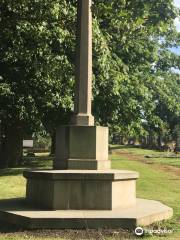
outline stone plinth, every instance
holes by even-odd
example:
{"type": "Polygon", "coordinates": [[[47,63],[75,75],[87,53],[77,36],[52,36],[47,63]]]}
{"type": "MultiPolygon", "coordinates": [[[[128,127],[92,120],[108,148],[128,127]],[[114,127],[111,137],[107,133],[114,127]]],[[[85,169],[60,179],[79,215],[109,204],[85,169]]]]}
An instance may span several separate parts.
{"type": "Polygon", "coordinates": [[[54,163],[54,169],[78,169],[93,170],[110,169],[110,162],[108,159],[108,127],[92,126],[61,126],[57,129],[56,136],[56,153],[54,163]]]}
{"type": "Polygon", "coordinates": [[[138,173],[129,171],[114,170],[102,171],[92,171],[63,170],[59,171],[29,171],[24,172],[24,175],[27,179],[26,198],[29,203],[37,207],[37,206],[49,209],[60,210],[111,210],[117,208],[128,208],[136,205],[136,180],[138,177],[138,173]]]}
{"type": "Polygon", "coordinates": [[[123,209],[119,208],[104,211],[104,210],[93,211],[77,210],[64,210],[48,211],[41,208],[34,208],[27,204],[25,200],[21,199],[12,199],[8,200],[0,200],[0,221],[6,222],[12,224],[28,229],[94,229],[103,228],[118,229],[122,228],[134,230],[137,226],[145,226],[162,220],[169,219],[173,214],[173,210],[165,205],[157,201],[148,200],[142,199],[137,199],[136,205],[132,207],[123,209]]]}

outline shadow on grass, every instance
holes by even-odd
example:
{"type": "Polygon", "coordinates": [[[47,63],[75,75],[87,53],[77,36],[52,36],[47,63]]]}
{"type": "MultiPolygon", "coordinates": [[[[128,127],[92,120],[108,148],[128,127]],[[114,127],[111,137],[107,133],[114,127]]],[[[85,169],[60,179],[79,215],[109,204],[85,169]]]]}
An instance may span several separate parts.
{"type": "Polygon", "coordinates": [[[52,169],[52,162],[53,162],[52,158],[41,157],[37,157],[29,158],[25,157],[27,158],[23,158],[23,162],[20,167],[12,168],[10,168],[0,169],[0,176],[11,176],[22,175],[23,171],[31,169],[31,170],[38,169],[52,169]]]}
{"type": "MultiPolygon", "coordinates": [[[[160,149],[150,148],[151,147],[147,148],[149,147],[143,147],[139,145],[116,145],[112,146],[113,145],[109,146],[109,150],[111,151],[113,150],[117,150],[132,149],[136,149],[147,150],[151,151],[152,150],[156,153],[163,154],[161,153],[168,154],[168,152],[166,151],[164,151],[160,149]]],[[[174,153],[172,153],[173,156],[177,156],[175,157],[178,158],[178,155],[174,153]]]]}
{"type": "Polygon", "coordinates": [[[5,169],[0,169],[0,176],[12,176],[21,175],[25,169],[26,168],[7,168],[5,169]]]}
{"type": "Polygon", "coordinates": [[[20,227],[13,224],[8,223],[0,221],[0,233],[6,234],[7,233],[13,233],[22,231],[22,227],[21,229],[20,227]]]}
{"type": "Polygon", "coordinates": [[[52,160],[37,159],[35,158],[31,160],[26,161],[28,160],[26,160],[23,165],[23,166],[27,168],[41,168],[39,169],[44,168],[52,168],[52,160]]]}
{"type": "Polygon", "coordinates": [[[48,161],[49,160],[53,160],[54,158],[54,156],[35,156],[31,157],[27,156],[24,156],[23,159],[25,161],[35,160],[33,159],[38,160],[44,160],[48,161]]]}
{"type": "Polygon", "coordinates": [[[4,211],[18,210],[19,210],[19,205],[22,204],[23,200],[22,198],[18,198],[14,199],[6,199],[0,200],[0,233],[12,233],[22,231],[22,227],[16,225],[8,222],[6,222],[6,218],[8,218],[8,214],[6,217],[6,213],[4,211]]]}
{"type": "Polygon", "coordinates": [[[24,157],[23,160],[23,165],[26,167],[35,167],[39,168],[44,167],[52,167],[52,163],[54,158],[52,157],[39,156],[35,157],[24,157]]]}
{"type": "Polygon", "coordinates": [[[117,145],[113,146],[110,146],[109,149],[112,150],[117,150],[120,149],[118,150],[122,149],[135,148],[141,148],[139,146],[127,145],[117,145]]]}

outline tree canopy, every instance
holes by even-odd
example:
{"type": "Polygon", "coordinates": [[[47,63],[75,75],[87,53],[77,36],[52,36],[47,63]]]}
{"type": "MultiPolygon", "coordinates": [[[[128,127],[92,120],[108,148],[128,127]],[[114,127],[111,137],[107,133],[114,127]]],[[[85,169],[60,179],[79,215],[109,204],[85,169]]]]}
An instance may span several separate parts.
{"type": "MultiPolygon", "coordinates": [[[[93,4],[93,89],[93,112],[97,124],[108,125],[112,131],[116,131],[126,134],[145,134],[149,128],[159,131],[172,128],[172,124],[178,123],[180,110],[179,101],[179,74],[175,73],[174,69],[179,69],[179,56],[171,52],[170,48],[179,45],[179,34],[174,27],[174,20],[180,12],[173,4],[173,0],[95,0],[93,4]]],[[[33,132],[43,126],[50,133],[54,131],[57,125],[68,122],[69,117],[73,109],[75,48],[76,42],[76,0],[66,0],[21,0],[17,1],[7,0],[1,0],[0,11],[0,111],[1,126],[5,129],[13,125],[20,126],[26,132],[33,132]]]]}
{"type": "MultiPolygon", "coordinates": [[[[139,133],[144,130],[144,120],[149,125],[154,125],[162,126],[165,119],[156,111],[157,105],[161,104],[157,97],[162,95],[162,86],[164,89],[163,93],[164,97],[163,102],[166,107],[172,114],[179,115],[178,94],[179,75],[173,73],[172,68],[179,68],[179,57],[170,52],[170,47],[179,45],[179,36],[174,26],[174,20],[176,17],[177,11],[174,6],[172,1],[166,1],[166,3],[159,1],[109,1],[105,3],[102,1],[96,1],[95,5],[94,3],[97,24],[99,31],[102,35],[103,49],[100,55],[104,57],[104,63],[103,74],[99,74],[99,65],[97,71],[96,82],[100,89],[99,94],[95,98],[95,102],[98,107],[100,115],[100,121],[104,122],[119,128],[125,133],[139,133]],[[170,79],[174,79],[173,81],[174,85],[173,89],[170,79]],[[177,92],[173,96],[172,90],[177,92]],[[106,84],[102,84],[103,80],[106,84]]],[[[99,62],[103,59],[98,56],[99,62]]],[[[98,36],[96,41],[99,42],[98,36]]]]}

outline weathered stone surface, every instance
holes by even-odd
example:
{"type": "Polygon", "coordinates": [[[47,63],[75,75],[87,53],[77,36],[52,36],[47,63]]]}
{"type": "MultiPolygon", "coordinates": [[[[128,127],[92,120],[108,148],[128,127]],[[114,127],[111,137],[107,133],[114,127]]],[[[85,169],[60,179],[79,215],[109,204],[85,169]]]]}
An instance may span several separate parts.
{"type": "Polygon", "coordinates": [[[117,229],[122,228],[129,229],[127,228],[133,229],[138,226],[144,226],[149,225],[155,222],[171,218],[173,213],[173,210],[165,205],[157,201],[141,199],[137,199],[137,204],[133,207],[125,209],[117,208],[111,211],[102,211],[104,210],[96,211],[74,210],[69,210],[49,211],[30,207],[25,201],[21,199],[22,200],[8,200],[0,201],[0,221],[6,222],[27,228],[32,229],[91,229],[106,228],[117,229]]]}
{"type": "Polygon", "coordinates": [[[108,159],[108,127],[92,126],[61,126],[57,129],[56,138],[56,153],[54,163],[54,169],[90,169],[94,170],[99,169],[110,169],[110,162],[108,159]]]}
{"type": "Polygon", "coordinates": [[[74,114],[71,122],[73,125],[88,126],[94,125],[94,118],[91,114],[92,89],[92,12],[91,10],[92,0],[78,0],[77,28],[77,48],[76,52],[77,56],[76,69],[76,80],[75,101],[75,105],[74,114]]]}
{"type": "Polygon", "coordinates": [[[125,208],[133,206],[136,204],[136,180],[138,177],[138,173],[129,171],[111,170],[107,171],[89,171],[65,170],[63,171],[44,171],[24,172],[24,175],[27,179],[26,198],[29,203],[38,206],[50,209],[61,210],[59,209],[74,210],[110,210],[118,207],[121,208],[125,208]]]}
{"type": "Polygon", "coordinates": [[[108,160],[103,161],[95,160],[91,161],[93,160],[85,160],[77,159],[79,160],[69,159],[67,164],[67,169],[82,169],[82,170],[86,169],[90,169],[94,170],[99,169],[97,170],[110,169],[111,167],[111,162],[108,160]]]}
{"type": "Polygon", "coordinates": [[[106,180],[110,181],[123,180],[128,180],[135,179],[139,178],[139,173],[134,171],[122,170],[111,169],[109,170],[96,170],[98,171],[90,170],[44,170],[24,171],[23,175],[24,175],[25,178],[41,179],[43,176],[43,179],[58,180],[106,180]]]}

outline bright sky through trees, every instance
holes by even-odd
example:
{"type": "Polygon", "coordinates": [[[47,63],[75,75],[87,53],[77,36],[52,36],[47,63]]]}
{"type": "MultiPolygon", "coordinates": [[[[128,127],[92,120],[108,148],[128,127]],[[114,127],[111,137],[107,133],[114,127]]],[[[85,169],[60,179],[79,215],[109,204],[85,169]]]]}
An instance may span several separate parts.
{"type": "Polygon", "coordinates": [[[174,0],[175,5],[178,7],[180,7],[180,0],[174,0]]]}
{"type": "MultiPolygon", "coordinates": [[[[175,23],[176,26],[178,31],[180,32],[180,19],[176,18],[175,23]]],[[[171,49],[174,50],[172,51],[180,55],[180,47],[176,48],[171,49]]],[[[178,6],[180,9],[180,0],[174,0],[174,2],[177,8],[178,6]]]]}
{"type": "MultiPolygon", "coordinates": [[[[180,31],[180,21],[177,17],[176,19],[175,22],[176,28],[177,26],[178,31],[180,31]]],[[[174,0],[174,4],[175,2],[176,7],[180,8],[180,0],[174,0]]]]}

